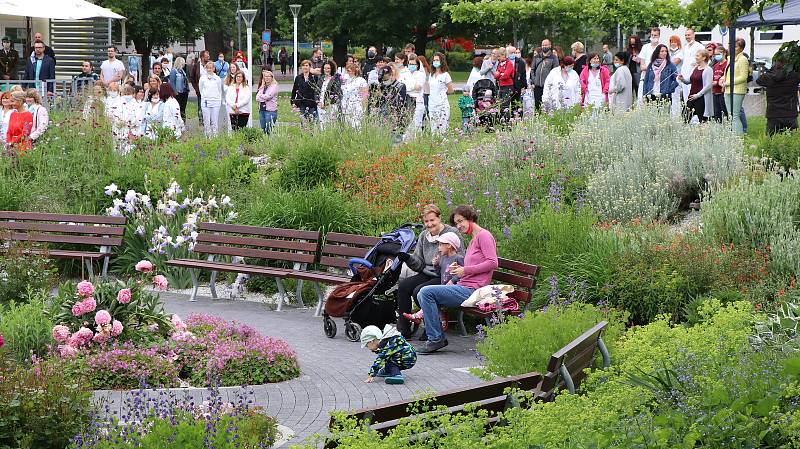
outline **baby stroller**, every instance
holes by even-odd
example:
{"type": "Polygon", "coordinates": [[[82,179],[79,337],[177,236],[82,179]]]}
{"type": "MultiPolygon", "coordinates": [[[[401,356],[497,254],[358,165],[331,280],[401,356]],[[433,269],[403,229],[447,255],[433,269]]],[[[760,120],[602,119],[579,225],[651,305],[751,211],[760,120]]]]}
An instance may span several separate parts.
{"type": "Polygon", "coordinates": [[[486,79],[480,79],[473,84],[472,95],[475,105],[475,110],[481,125],[486,127],[487,131],[491,130],[499,117],[499,113],[496,106],[498,89],[492,80],[486,79]]]}
{"type": "Polygon", "coordinates": [[[396,322],[396,297],[390,292],[397,283],[401,272],[402,261],[396,256],[398,252],[412,252],[416,245],[416,235],[413,228],[422,226],[408,223],[391,232],[382,235],[379,243],[368,251],[364,258],[350,259],[348,265],[353,275],[351,282],[338,286],[328,297],[325,303],[323,315],[324,333],[329,338],[334,338],[337,332],[336,322],[331,317],[343,317],[345,322],[345,336],[351,341],[359,341],[361,330],[370,324],[382,328],[387,324],[396,322]]]}

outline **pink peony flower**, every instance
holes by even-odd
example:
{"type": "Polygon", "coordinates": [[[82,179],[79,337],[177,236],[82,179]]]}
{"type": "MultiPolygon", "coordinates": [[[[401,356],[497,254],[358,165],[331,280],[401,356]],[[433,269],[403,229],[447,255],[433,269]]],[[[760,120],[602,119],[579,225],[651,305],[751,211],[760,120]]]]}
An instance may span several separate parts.
{"type": "Polygon", "coordinates": [[[63,325],[55,325],[52,331],[52,334],[55,341],[62,344],[67,342],[71,334],[69,328],[63,325]]]}
{"type": "Polygon", "coordinates": [[[186,330],[186,326],[179,316],[175,314],[174,313],[171,317],[171,321],[176,330],[180,331],[184,331],[186,330]]]}
{"type": "Polygon", "coordinates": [[[144,260],[142,260],[135,265],[135,270],[144,273],[152,272],[154,269],[154,267],[152,263],[148,261],[144,260]]]}
{"type": "Polygon", "coordinates": [[[87,313],[92,312],[96,309],[96,302],[93,297],[89,297],[85,299],[82,302],[83,313],[87,313]]]}
{"type": "Polygon", "coordinates": [[[156,275],[153,279],[153,283],[155,287],[159,290],[163,291],[167,290],[168,284],[167,278],[162,275],[156,275]]]}
{"type": "Polygon", "coordinates": [[[77,284],[77,292],[79,296],[84,297],[88,297],[92,296],[95,290],[93,284],[88,281],[83,281],[77,284]]]}
{"type": "Polygon", "coordinates": [[[3,337],[4,336],[0,335],[0,348],[2,348],[3,347],[5,342],[3,337]]]}
{"type": "Polygon", "coordinates": [[[110,338],[108,334],[101,332],[99,332],[94,335],[92,339],[95,343],[102,344],[107,342],[110,338]]]}
{"type": "Polygon", "coordinates": [[[109,312],[105,310],[101,310],[96,313],[95,318],[95,323],[99,326],[107,325],[107,324],[111,323],[112,319],[112,318],[109,312]]]}
{"type": "Polygon", "coordinates": [[[72,306],[72,312],[73,316],[80,316],[84,314],[85,312],[83,308],[83,302],[78,302],[72,306]]]}
{"type": "Polygon", "coordinates": [[[70,338],[69,344],[72,346],[80,346],[89,343],[92,339],[94,335],[91,329],[85,327],[81,327],[77,332],[73,334],[70,338]]]}
{"type": "Polygon", "coordinates": [[[123,330],[123,326],[121,322],[117,320],[114,320],[112,324],[111,331],[111,335],[115,337],[121,334],[123,330]]]}
{"type": "Polygon", "coordinates": [[[130,301],[132,296],[131,291],[130,289],[123,289],[118,292],[117,299],[119,303],[124,304],[128,304],[130,301]]]}
{"type": "Polygon", "coordinates": [[[58,345],[58,347],[57,348],[60,356],[68,358],[77,355],[78,351],[75,347],[67,344],[65,345],[58,345]]]}

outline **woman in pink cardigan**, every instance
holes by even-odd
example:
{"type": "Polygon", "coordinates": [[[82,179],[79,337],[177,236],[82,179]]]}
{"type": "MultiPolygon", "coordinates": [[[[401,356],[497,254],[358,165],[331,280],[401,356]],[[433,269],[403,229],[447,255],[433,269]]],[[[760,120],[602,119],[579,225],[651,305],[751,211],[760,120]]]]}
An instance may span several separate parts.
{"type": "Polygon", "coordinates": [[[607,67],[601,64],[600,56],[596,53],[592,53],[588,55],[589,64],[583,67],[580,78],[582,89],[582,107],[588,107],[599,108],[608,104],[608,95],[610,84],[610,75],[607,67]]]}
{"type": "Polygon", "coordinates": [[[49,123],[49,117],[48,112],[45,107],[41,104],[41,97],[36,89],[31,88],[26,91],[26,107],[29,112],[31,112],[33,119],[33,126],[30,134],[30,138],[34,143],[47,130],[49,123]]]}
{"type": "Polygon", "coordinates": [[[463,266],[459,266],[453,263],[450,267],[441,267],[460,279],[455,285],[439,285],[423,287],[416,296],[424,315],[425,329],[428,339],[426,345],[418,350],[422,354],[432,353],[447,346],[448,342],[444,335],[441,322],[439,318],[439,307],[457,307],[477,289],[490,284],[494,271],[498,266],[496,242],[492,234],[477,224],[478,215],[474,208],[462,205],[456,208],[450,217],[450,223],[455,226],[462,234],[471,235],[472,238],[467,248],[463,266]]]}

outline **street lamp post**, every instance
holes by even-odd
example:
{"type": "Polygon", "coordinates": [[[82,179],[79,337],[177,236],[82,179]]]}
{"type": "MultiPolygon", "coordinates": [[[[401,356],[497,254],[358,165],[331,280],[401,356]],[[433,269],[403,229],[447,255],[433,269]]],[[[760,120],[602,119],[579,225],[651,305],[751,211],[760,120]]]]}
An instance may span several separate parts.
{"type": "Polygon", "coordinates": [[[289,6],[294,18],[294,39],[293,60],[294,76],[296,77],[298,73],[298,66],[297,68],[298,60],[298,17],[299,11],[302,5],[298,4],[290,4],[289,6]]]}
{"type": "MultiPolygon", "coordinates": [[[[252,86],[253,75],[252,42],[252,25],[256,15],[257,11],[256,9],[247,9],[238,11],[241,16],[245,21],[247,26],[247,69],[249,73],[249,82],[252,86]]],[[[248,127],[252,127],[252,112],[248,118],[248,127]]]]}

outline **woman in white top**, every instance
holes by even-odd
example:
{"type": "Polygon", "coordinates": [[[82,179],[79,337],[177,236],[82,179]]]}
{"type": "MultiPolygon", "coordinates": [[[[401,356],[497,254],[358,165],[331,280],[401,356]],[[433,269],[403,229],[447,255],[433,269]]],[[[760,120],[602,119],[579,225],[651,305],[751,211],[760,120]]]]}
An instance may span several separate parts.
{"type": "Polygon", "coordinates": [[[434,71],[431,75],[428,80],[430,92],[428,108],[429,109],[431,128],[431,133],[435,135],[442,135],[446,132],[450,115],[450,107],[447,95],[454,91],[452,80],[450,75],[445,56],[441,53],[437,52],[432,56],[432,66],[434,71]]]}
{"type": "Polygon", "coordinates": [[[613,62],[615,70],[611,77],[609,92],[609,104],[610,108],[613,113],[620,113],[628,111],[632,107],[633,99],[632,76],[628,67],[629,57],[626,52],[618,52],[614,57],[613,62]]]}
{"type": "Polygon", "coordinates": [[[105,113],[112,125],[112,136],[114,143],[115,150],[121,152],[126,138],[129,133],[124,121],[125,109],[125,104],[124,100],[120,94],[120,88],[118,83],[109,83],[105,99],[105,113]]]}
{"type": "Polygon", "coordinates": [[[11,114],[16,110],[12,107],[11,94],[10,90],[2,93],[0,97],[0,103],[2,107],[2,113],[0,116],[0,143],[5,144],[8,127],[11,114]]]}
{"type": "Polygon", "coordinates": [[[36,89],[31,88],[31,89],[26,90],[26,102],[28,111],[33,115],[33,124],[29,138],[34,142],[47,130],[49,123],[49,116],[47,110],[41,103],[41,98],[36,89]]]}
{"type": "Polygon", "coordinates": [[[219,127],[220,109],[222,105],[223,83],[221,79],[215,72],[215,67],[214,62],[210,61],[205,64],[205,73],[200,77],[199,82],[200,95],[202,100],[201,107],[205,137],[215,137],[219,132],[219,127]]]}
{"type": "Polygon", "coordinates": [[[160,99],[159,91],[153,87],[148,91],[149,101],[141,111],[141,115],[139,119],[140,128],[137,134],[142,137],[154,140],[157,136],[157,129],[163,125],[163,120],[165,105],[160,99]]]}
{"type": "Polygon", "coordinates": [[[348,75],[347,79],[343,81],[342,88],[343,95],[342,102],[342,110],[346,123],[354,128],[359,128],[364,112],[365,104],[369,94],[369,90],[367,82],[361,75],[360,67],[354,63],[347,64],[346,70],[348,75]]]}
{"type": "Polygon", "coordinates": [[[579,76],[574,70],[574,58],[567,56],[560,61],[560,67],[553,68],[546,78],[543,90],[542,102],[542,106],[545,110],[550,111],[557,109],[567,109],[579,104],[581,100],[581,88],[579,76]]]}
{"type": "Polygon", "coordinates": [[[86,120],[90,119],[95,114],[102,114],[105,108],[106,90],[101,84],[97,83],[92,88],[92,93],[87,98],[82,113],[83,119],[86,120]]]}
{"type": "Polygon", "coordinates": [[[404,83],[406,86],[406,93],[411,98],[415,105],[412,125],[407,128],[405,138],[408,139],[421,130],[425,114],[425,104],[423,90],[426,83],[426,74],[416,54],[410,53],[408,57],[407,67],[409,75],[404,83]]]}
{"type": "Polygon", "coordinates": [[[161,100],[165,105],[163,116],[163,126],[173,131],[176,139],[181,137],[184,127],[184,122],[180,113],[180,105],[176,98],[176,95],[172,86],[168,83],[163,83],[159,88],[159,95],[161,100]]]}
{"type": "Polygon", "coordinates": [[[247,82],[244,72],[240,70],[236,72],[232,83],[226,87],[226,92],[225,97],[227,111],[230,118],[231,127],[234,131],[246,127],[251,113],[252,92],[247,82]]]}
{"type": "Polygon", "coordinates": [[[341,79],[336,72],[336,66],[335,61],[327,61],[323,64],[318,105],[318,113],[320,121],[320,128],[324,130],[326,126],[339,120],[340,116],[340,105],[342,98],[342,90],[341,79]]]}

